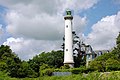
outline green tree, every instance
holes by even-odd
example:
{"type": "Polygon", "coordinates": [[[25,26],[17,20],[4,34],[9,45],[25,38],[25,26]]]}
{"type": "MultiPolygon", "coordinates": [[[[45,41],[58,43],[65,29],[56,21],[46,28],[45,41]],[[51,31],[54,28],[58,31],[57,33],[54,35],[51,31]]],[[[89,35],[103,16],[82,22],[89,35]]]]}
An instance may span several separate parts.
{"type": "MultiPolygon", "coordinates": [[[[8,53],[8,56],[10,56],[12,52],[12,51],[9,46],[5,45],[1,45],[0,48],[0,59],[1,61],[3,57],[2,56],[6,53],[8,53]]],[[[6,56],[7,56],[7,55],[6,54],[6,56]]]]}
{"type": "Polygon", "coordinates": [[[113,55],[114,53],[114,56],[118,59],[116,60],[120,60],[120,31],[119,34],[117,38],[116,39],[116,46],[112,52],[113,55]]]}
{"type": "Polygon", "coordinates": [[[5,45],[1,45],[0,48],[0,65],[1,65],[0,69],[3,70],[4,69],[7,73],[8,71],[8,74],[12,77],[18,77],[18,75],[16,74],[20,66],[21,62],[22,61],[18,58],[20,57],[16,57],[18,56],[14,53],[12,51],[9,46],[5,45]]]}
{"type": "Polygon", "coordinates": [[[28,61],[28,62],[30,66],[30,67],[35,73],[38,78],[39,74],[39,70],[40,66],[40,61],[37,55],[34,57],[32,57],[34,58],[28,61]]]}
{"type": "Polygon", "coordinates": [[[116,45],[117,43],[117,47],[120,47],[120,31],[119,34],[117,38],[116,45]]]}
{"type": "Polygon", "coordinates": [[[32,69],[28,63],[29,62],[23,61],[20,66],[20,67],[17,72],[17,74],[19,78],[32,77],[37,77],[37,72],[36,74],[34,70],[32,70],[32,69]]]}
{"type": "Polygon", "coordinates": [[[0,62],[0,71],[5,71],[6,73],[7,64],[5,62],[1,61],[0,62]]]}
{"type": "Polygon", "coordinates": [[[40,75],[39,71],[40,73],[40,67],[44,65],[45,64],[49,66],[51,68],[61,68],[59,67],[63,66],[63,51],[59,50],[58,51],[54,51],[48,52],[47,53],[43,52],[40,54],[35,56],[34,58],[33,56],[33,59],[31,59],[27,62],[31,65],[29,66],[33,69],[31,70],[34,70],[37,74],[38,77],[40,75]]]}

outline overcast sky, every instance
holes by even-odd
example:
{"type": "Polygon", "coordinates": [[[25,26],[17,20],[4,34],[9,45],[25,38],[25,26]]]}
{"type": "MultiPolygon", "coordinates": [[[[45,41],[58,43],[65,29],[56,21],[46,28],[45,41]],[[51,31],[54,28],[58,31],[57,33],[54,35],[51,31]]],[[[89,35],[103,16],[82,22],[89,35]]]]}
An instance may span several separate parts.
{"type": "Polygon", "coordinates": [[[62,38],[64,35],[64,20],[65,10],[68,9],[72,10],[73,18],[73,28],[76,32],[79,37],[85,39],[83,39],[86,44],[90,44],[93,48],[95,50],[99,50],[110,49],[114,47],[115,45],[115,41],[117,36],[120,31],[120,0],[50,0],[52,1],[46,0],[0,0],[0,45],[4,44],[5,45],[9,45],[14,52],[23,60],[27,60],[40,53],[44,51],[59,50],[62,43],[62,38]]]}

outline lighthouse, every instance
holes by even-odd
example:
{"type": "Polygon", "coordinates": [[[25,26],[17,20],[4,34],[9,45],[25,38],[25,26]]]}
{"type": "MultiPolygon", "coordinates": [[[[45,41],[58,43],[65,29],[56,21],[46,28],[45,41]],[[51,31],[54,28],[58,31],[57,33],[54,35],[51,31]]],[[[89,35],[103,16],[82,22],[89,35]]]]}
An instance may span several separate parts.
{"type": "Polygon", "coordinates": [[[65,43],[64,56],[64,66],[65,64],[69,65],[69,67],[73,68],[74,66],[73,53],[73,44],[72,31],[72,23],[73,15],[72,17],[71,12],[72,11],[68,10],[67,9],[66,14],[64,18],[65,22],[65,43]]]}

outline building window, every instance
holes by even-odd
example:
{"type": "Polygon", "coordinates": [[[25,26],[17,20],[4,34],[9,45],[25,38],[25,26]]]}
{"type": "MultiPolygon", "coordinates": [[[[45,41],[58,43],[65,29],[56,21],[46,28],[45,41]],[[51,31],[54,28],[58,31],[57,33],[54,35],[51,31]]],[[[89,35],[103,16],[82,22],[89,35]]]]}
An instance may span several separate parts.
{"type": "Polygon", "coordinates": [[[101,56],[102,55],[102,51],[99,51],[98,54],[98,56],[101,56]]]}
{"type": "Polygon", "coordinates": [[[66,28],[68,28],[68,25],[66,25],[66,28]]]}
{"type": "Polygon", "coordinates": [[[90,55],[87,55],[87,60],[90,60],[90,55]]]}
{"type": "Polygon", "coordinates": [[[68,51],[68,49],[65,50],[68,51]]]}

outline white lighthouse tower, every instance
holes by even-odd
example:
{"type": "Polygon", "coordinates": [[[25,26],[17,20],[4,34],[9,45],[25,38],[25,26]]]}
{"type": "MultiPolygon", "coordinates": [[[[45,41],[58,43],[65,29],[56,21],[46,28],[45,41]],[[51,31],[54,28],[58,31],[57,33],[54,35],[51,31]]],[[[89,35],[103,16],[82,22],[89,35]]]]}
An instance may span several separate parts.
{"type": "Polygon", "coordinates": [[[64,17],[65,21],[65,43],[64,56],[64,65],[67,64],[72,68],[74,67],[73,53],[73,44],[72,31],[72,22],[73,16],[71,15],[71,11],[67,10],[66,12],[66,16],[64,17]]]}

